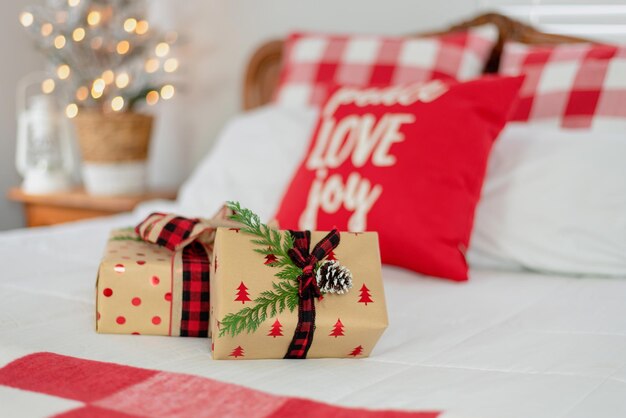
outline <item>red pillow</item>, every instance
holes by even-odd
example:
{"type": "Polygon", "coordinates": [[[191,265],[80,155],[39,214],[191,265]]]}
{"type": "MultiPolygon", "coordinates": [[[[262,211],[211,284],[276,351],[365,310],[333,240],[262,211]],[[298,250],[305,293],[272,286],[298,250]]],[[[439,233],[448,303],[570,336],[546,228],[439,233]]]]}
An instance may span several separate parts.
{"type": "Polygon", "coordinates": [[[321,106],[327,98],[331,88],[336,85],[365,87],[379,85],[400,85],[437,79],[452,79],[461,81],[475,78],[481,74],[498,39],[499,32],[494,24],[487,24],[465,30],[424,37],[402,37],[371,35],[341,35],[310,33],[296,33],[289,36],[285,44],[284,54],[276,100],[283,105],[307,105],[321,106]]]}
{"type": "Polygon", "coordinates": [[[420,273],[460,281],[467,280],[467,264],[464,256],[469,243],[475,207],[479,199],[487,162],[492,145],[504,125],[523,78],[487,77],[465,83],[434,81],[403,86],[365,89],[343,87],[336,89],[325,104],[307,153],[285,194],[278,210],[277,218],[282,228],[327,230],[333,227],[351,231],[378,230],[383,262],[408,268],[420,273]]]}

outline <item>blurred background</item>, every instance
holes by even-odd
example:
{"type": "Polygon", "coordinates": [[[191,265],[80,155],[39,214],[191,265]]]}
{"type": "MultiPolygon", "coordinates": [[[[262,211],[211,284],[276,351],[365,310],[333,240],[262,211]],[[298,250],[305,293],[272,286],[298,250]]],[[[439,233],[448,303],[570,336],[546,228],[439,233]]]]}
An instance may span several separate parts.
{"type": "MultiPolygon", "coordinates": [[[[430,1],[400,0],[320,0],[305,2],[289,0],[151,0],[147,2],[149,23],[165,30],[178,32],[177,55],[180,65],[178,72],[175,97],[148,109],[156,115],[148,169],[148,181],[151,187],[162,189],[175,189],[185,180],[196,164],[211,148],[214,139],[229,117],[240,111],[242,81],[247,61],[254,50],[265,41],[283,36],[293,30],[401,34],[442,29],[451,24],[485,11],[493,10],[533,24],[544,31],[625,42],[626,2],[616,0],[602,0],[601,4],[576,0],[458,0],[430,1]]],[[[0,3],[0,52],[2,59],[0,66],[0,171],[0,231],[24,226],[23,213],[19,203],[9,201],[5,196],[10,188],[19,185],[21,180],[15,167],[17,125],[16,106],[16,85],[25,74],[46,68],[44,56],[35,49],[32,37],[27,34],[19,20],[20,13],[29,5],[44,4],[43,0],[7,1],[0,3]]]]}

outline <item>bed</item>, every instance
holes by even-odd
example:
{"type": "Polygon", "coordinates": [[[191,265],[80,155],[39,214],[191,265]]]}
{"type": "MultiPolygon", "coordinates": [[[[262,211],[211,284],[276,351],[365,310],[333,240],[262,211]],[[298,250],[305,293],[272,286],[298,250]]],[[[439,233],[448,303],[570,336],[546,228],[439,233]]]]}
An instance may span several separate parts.
{"type": "MultiPolygon", "coordinates": [[[[3,265],[0,289],[0,368],[18,358],[35,352],[52,352],[69,356],[207,377],[283,396],[297,396],[349,407],[383,408],[442,412],[441,417],[520,418],[626,417],[626,279],[599,277],[576,277],[520,271],[473,269],[469,283],[461,284],[422,277],[405,270],[387,266],[383,268],[390,325],[371,357],[363,360],[254,361],[240,362],[211,360],[206,339],[103,335],[94,333],[94,277],[110,228],[138,224],[151,210],[185,212],[185,207],[155,201],[138,208],[135,213],[61,226],[5,232],[0,235],[0,259],[3,265]],[[307,377],[306,385],[299,384],[303,372],[307,377]]],[[[268,102],[275,85],[280,54],[280,40],[261,47],[251,60],[246,79],[245,108],[251,109],[268,102]]],[[[0,385],[0,416],[49,416],[68,408],[57,399],[0,385]]],[[[488,21],[498,24],[501,35],[527,42],[575,42],[579,39],[544,34],[499,15],[489,14],[460,25],[464,27],[488,21]]],[[[487,70],[493,71],[497,62],[497,51],[487,70]]]]}

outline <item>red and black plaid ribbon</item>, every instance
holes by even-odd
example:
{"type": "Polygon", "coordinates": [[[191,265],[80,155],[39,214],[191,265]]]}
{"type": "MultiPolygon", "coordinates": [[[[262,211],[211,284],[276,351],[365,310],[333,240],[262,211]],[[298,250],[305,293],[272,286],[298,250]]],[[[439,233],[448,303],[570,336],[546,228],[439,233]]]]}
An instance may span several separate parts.
{"type": "MultiPolygon", "coordinates": [[[[205,247],[199,241],[194,241],[182,248],[183,283],[182,306],[180,332],[180,336],[199,337],[208,337],[209,315],[210,308],[209,277],[210,273],[209,256],[205,247]]],[[[174,217],[168,222],[164,224],[158,234],[156,244],[174,251],[178,250],[179,245],[189,238],[194,228],[201,221],[197,219],[192,219],[181,217],[174,217]]],[[[153,222],[155,215],[167,216],[163,214],[152,214],[143,222],[138,225],[135,230],[147,242],[147,236],[142,236],[139,229],[147,222],[153,222]]],[[[147,231],[150,232],[154,226],[148,225],[147,231]]]]}
{"type": "Polygon", "coordinates": [[[289,359],[305,359],[312,343],[315,329],[315,299],[321,296],[314,274],[314,269],[317,263],[325,257],[338,246],[340,239],[340,234],[335,228],[318,243],[310,253],[310,231],[289,231],[294,239],[294,247],[287,253],[296,266],[302,269],[302,273],[298,278],[299,290],[298,322],[290,345],[284,358],[289,359]]]}

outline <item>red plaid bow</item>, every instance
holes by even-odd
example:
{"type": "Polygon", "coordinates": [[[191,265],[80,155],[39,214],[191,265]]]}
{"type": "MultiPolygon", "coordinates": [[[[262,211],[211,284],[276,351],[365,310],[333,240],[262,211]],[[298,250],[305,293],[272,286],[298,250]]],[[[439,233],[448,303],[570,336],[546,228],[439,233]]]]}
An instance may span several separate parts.
{"type": "Polygon", "coordinates": [[[340,241],[340,233],[335,229],[314,246],[313,251],[309,253],[310,241],[310,231],[289,231],[294,239],[294,247],[287,253],[296,266],[302,269],[302,274],[298,277],[299,287],[299,297],[298,322],[290,345],[284,359],[304,359],[312,343],[315,329],[315,299],[321,296],[320,291],[313,272],[316,264],[337,247],[340,241]]]}
{"type": "Polygon", "coordinates": [[[180,336],[201,337],[207,337],[208,333],[210,301],[209,296],[209,276],[210,272],[209,257],[205,247],[199,241],[193,241],[188,244],[184,243],[191,237],[194,227],[201,221],[197,219],[191,219],[180,217],[173,217],[161,226],[158,221],[166,218],[166,214],[154,213],[136,227],[136,231],[142,239],[150,242],[148,235],[155,228],[160,227],[155,243],[172,251],[178,250],[184,244],[182,256],[183,262],[183,293],[180,332],[180,336]],[[143,235],[140,228],[145,225],[146,227],[143,235]]]}
{"type": "MultiPolygon", "coordinates": [[[[210,219],[185,218],[171,214],[159,213],[153,213],[136,227],[137,234],[145,241],[153,243],[166,248],[173,252],[181,252],[182,276],[180,323],[180,335],[194,337],[208,337],[208,332],[210,305],[209,283],[210,263],[216,227],[238,227],[242,225],[228,219],[232,212],[224,206],[220,211],[210,219]]],[[[172,297],[179,297],[178,293],[172,297]]]]}

